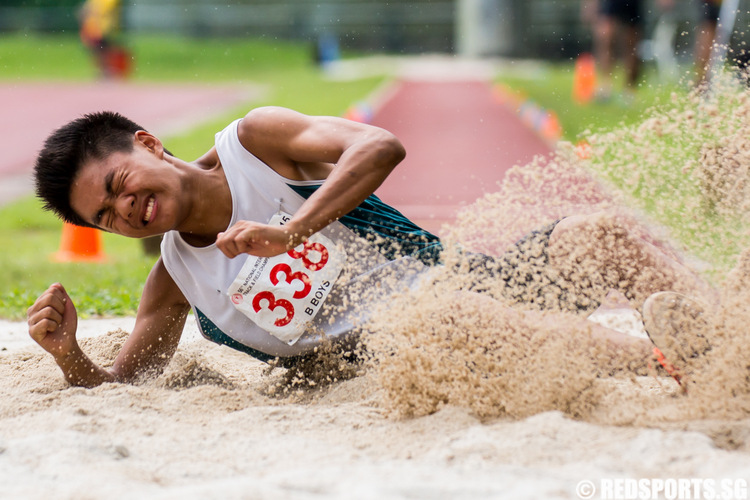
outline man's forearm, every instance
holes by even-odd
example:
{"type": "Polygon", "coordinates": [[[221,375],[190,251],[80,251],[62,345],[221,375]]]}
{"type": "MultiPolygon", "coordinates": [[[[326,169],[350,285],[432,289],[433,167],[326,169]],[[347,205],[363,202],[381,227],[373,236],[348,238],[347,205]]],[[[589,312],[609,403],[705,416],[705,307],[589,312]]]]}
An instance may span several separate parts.
{"type": "Polygon", "coordinates": [[[400,143],[394,138],[381,147],[368,142],[353,147],[345,152],[336,168],[331,173],[322,186],[311,195],[297,212],[289,225],[289,229],[293,231],[293,242],[298,244],[305,238],[343,216],[355,208],[378,188],[403,158],[405,154],[400,143]]]}
{"type": "Polygon", "coordinates": [[[116,380],[113,374],[95,364],[77,345],[72,351],[65,355],[56,357],[55,360],[62,371],[66,380],[72,385],[90,388],[109,382],[113,382],[116,380]]]}

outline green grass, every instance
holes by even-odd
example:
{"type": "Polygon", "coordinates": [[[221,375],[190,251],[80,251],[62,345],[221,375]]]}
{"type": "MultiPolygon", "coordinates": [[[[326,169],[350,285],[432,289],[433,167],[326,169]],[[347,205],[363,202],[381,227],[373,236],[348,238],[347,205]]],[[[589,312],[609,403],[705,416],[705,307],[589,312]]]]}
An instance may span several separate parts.
{"type": "Polygon", "coordinates": [[[38,202],[33,198],[27,198],[0,209],[0,241],[6,250],[0,254],[0,267],[4,270],[0,285],[0,317],[18,319],[48,285],[60,281],[73,296],[80,314],[85,315],[113,316],[133,314],[136,310],[143,283],[156,258],[144,256],[139,241],[103,233],[103,244],[108,261],[100,264],[81,263],[69,264],[51,262],[51,257],[60,245],[61,224],[54,216],[41,210],[38,202]]]}
{"type": "Polygon", "coordinates": [[[745,114],[738,111],[747,108],[748,93],[729,72],[713,78],[719,88],[715,93],[702,96],[691,95],[686,85],[664,85],[658,82],[654,73],[646,71],[635,101],[630,107],[616,100],[604,104],[593,102],[582,106],[572,100],[573,64],[548,65],[535,72],[531,78],[520,75],[504,75],[499,81],[541,106],[557,113],[564,133],[564,139],[574,143],[584,138],[594,146],[592,157],[585,164],[588,169],[623,195],[627,204],[649,215],[653,220],[666,227],[688,252],[709,264],[711,277],[719,281],[735,263],[738,253],[750,243],[750,229],[743,206],[720,214],[707,203],[705,190],[701,180],[701,156],[707,146],[719,145],[747,129],[745,114]]]}
{"type": "MultiPolygon", "coordinates": [[[[636,93],[636,98],[632,104],[626,104],[617,91],[609,101],[580,104],[574,101],[572,96],[574,66],[570,63],[547,64],[537,71],[525,74],[519,72],[501,75],[498,81],[519,94],[521,98],[528,98],[543,108],[557,113],[565,140],[575,142],[591,132],[607,131],[640,122],[651,109],[668,101],[672,92],[686,93],[683,87],[660,83],[652,69],[646,68],[636,93]]],[[[621,78],[618,72],[615,76],[614,82],[616,92],[621,86],[621,78]]]]}
{"type": "Polygon", "coordinates": [[[0,36],[0,79],[7,81],[45,80],[50,79],[73,80],[88,80],[95,76],[95,69],[91,64],[87,53],[74,35],[38,36],[19,34],[5,34],[0,36]]]}
{"type": "MultiPolygon", "coordinates": [[[[173,153],[190,161],[213,146],[214,134],[232,120],[242,116],[254,107],[271,104],[289,107],[310,114],[340,115],[352,104],[364,98],[384,82],[383,78],[367,78],[350,81],[328,81],[314,64],[310,47],[300,44],[254,40],[202,40],[165,36],[151,36],[127,39],[136,60],[132,79],[137,82],[225,83],[261,85],[266,90],[260,99],[248,102],[181,135],[162,138],[173,153]]],[[[5,249],[0,256],[0,317],[20,320],[38,295],[52,283],[61,282],[66,286],[82,316],[114,316],[135,314],[144,281],[155,259],[145,256],[139,241],[108,234],[103,235],[104,250],[109,260],[101,264],[65,264],[52,262],[50,256],[58,249],[62,224],[53,216],[44,212],[36,200],[31,197],[0,208],[0,244],[5,249]]],[[[97,71],[75,35],[34,36],[17,34],[0,36],[0,80],[15,82],[38,81],[93,81],[97,71]]]]}
{"type": "MultiPolygon", "coordinates": [[[[124,44],[132,54],[134,59],[132,79],[139,81],[237,82],[256,81],[258,75],[278,71],[283,72],[291,68],[309,68],[312,52],[306,46],[287,42],[239,39],[195,39],[176,36],[141,35],[122,39],[124,44]]],[[[96,76],[96,69],[88,52],[75,34],[51,35],[15,33],[0,36],[0,78],[7,80],[90,80],[96,76]]]]}

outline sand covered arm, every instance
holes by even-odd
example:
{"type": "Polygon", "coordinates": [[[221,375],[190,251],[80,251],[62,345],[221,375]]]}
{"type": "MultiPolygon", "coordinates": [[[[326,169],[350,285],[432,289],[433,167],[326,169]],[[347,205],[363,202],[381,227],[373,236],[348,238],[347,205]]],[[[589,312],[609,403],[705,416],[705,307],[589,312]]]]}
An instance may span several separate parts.
{"type": "Polygon", "coordinates": [[[52,355],[69,383],[79,386],[92,387],[108,382],[128,382],[147,372],[159,373],[169,361],[177,347],[190,306],[159,260],[150,273],[145,285],[134,328],[109,370],[97,365],[82,351],[76,339],[77,323],[77,314],[72,300],[62,285],[58,283],[51,285],[27,311],[30,336],[43,348],[52,355]]]}
{"type": "Polygon", "coordinates": [[[322,186],[303,203],[290,222],[283,227],[273,227],[249,221],[242,221],[219,235],[216,245],[231,258],[243,252],[261,256],[271,256],[279,254],[302,243],[306,238],[354,209],[376,190],[406,155],[403,146],[394,135],[380,128],[335,117],[310,117],[285,108],[268,107],[252,110],[238,126],[239,139],[244,147],[284,177],[294,180],[325,180],[322,186]]]}

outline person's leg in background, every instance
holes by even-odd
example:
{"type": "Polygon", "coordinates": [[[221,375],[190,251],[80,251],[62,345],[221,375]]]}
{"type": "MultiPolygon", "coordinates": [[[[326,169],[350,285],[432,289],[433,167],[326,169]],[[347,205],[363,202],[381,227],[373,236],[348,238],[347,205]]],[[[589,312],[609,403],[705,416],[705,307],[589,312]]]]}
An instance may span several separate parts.
{"type": "Polygon", "coordinates": [[[698,0],[700,4],[700,21],[696,29],[694,49],[694,59],[696,78],[695,86],[702,90],[707,84],[709,77],[708,73],[718,21],[720,2],[716,2],[711,0],[698,0]]]}

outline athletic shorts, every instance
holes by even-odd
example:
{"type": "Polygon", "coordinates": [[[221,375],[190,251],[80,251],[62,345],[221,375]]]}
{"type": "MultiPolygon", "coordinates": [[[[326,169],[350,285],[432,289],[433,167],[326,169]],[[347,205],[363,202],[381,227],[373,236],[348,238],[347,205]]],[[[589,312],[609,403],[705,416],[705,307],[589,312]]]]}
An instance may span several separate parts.
{"type": "Polygon", "coordinates": [[[717,22],[719,17],[720,12],[721,2],[710,0],[698,0],[700,17],[701,20],[706,21],[717,22]]]}
{"type": "Polygon", "coordinates": [[[599,5],[599,14],[613,18],[627,25],[638,27],[642,24],[642,4],[641,0],[600,0],[599,5]]]}
{"type": "Polygon", "coordinates": [[[570,283],[563,283],[561,278],[549,265],[549,257],[548,252],[550,235],[558,224],[559,220],[528,234],[502,255],[495,258],[481,254],[469,254],[469,271],[475,278],[469,290],[481,293],[496,293],[498,289],[501,297],[496,297],[512,304],[539,310],[563,310],[576,313],[588,312],[598,307],[598,303],[587,300],[583,303],[579,303],[579,294],[572,290],[570,283]],[[502,286],[498,287],[498,279],[502,286]]]}

